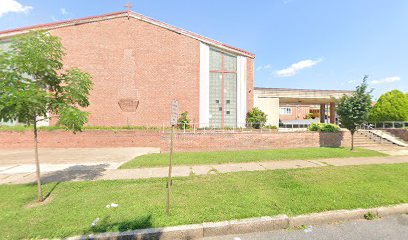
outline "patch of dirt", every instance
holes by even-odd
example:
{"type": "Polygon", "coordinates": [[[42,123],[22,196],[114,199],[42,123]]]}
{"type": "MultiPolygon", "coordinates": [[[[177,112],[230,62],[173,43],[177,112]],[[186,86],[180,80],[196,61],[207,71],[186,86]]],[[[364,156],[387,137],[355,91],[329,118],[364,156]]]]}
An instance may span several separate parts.
{"type": "Polygon", "coordinates": [[[43,202],[39,202],[37,199],[34,201],[29,203],[24,207],[31,209],[29,208],[33,208],[43,206],[48,204],[52,202],[53,200],[53,196],[48,196],[43,202]]]}

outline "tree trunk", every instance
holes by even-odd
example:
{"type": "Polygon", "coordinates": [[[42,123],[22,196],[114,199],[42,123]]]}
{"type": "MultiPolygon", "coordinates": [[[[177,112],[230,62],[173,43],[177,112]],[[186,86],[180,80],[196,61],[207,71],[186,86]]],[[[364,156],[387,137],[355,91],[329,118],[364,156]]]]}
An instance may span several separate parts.
{"type": "Polygon", "coordinates": [[[354,149],[354,133],[356,132],[352,131],[351,134],[351,151],[355,150],[354,149]]]}
{"type": "Polygon", "coordinates": [[[38,140],[37,127],[37,123],[35,118],[34,121],[34,138],[35,154],[36,172],[37,183],[38,191],[38,201],[40,202],[44,201],[43,200],[42,188],[41,183],[40,166],[38,152],[38,140]]]}

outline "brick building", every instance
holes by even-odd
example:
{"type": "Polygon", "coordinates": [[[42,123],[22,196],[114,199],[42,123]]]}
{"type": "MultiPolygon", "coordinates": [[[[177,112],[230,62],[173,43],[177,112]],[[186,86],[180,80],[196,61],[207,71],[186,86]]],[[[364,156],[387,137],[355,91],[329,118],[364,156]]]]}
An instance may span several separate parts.
{"type": "MultiPolygon", "coordinates": [[[[179,100],[181,111],[187,111],[190,119],[201,126],[239,126],[244,124],[246,112],[254,106],[254,54],[158,21],[133,12],[119,12],[104,15],[10,30],[0,32],[0,48],[7,49],[11,37],[34,30],[46,30],[51,34],[60,38],[65,48],[64,63],[66,67],[77,67],[91,74],[93,78],[94,87],[90,97],[91,106],[85,110],[91,112],[88,125],[97,126],[123,126],[127,125],[142,126],[156,126],[169,125],[171,99],[179,100]]],[[[52,120],[51,125],[56,123],[52,120]]]]}

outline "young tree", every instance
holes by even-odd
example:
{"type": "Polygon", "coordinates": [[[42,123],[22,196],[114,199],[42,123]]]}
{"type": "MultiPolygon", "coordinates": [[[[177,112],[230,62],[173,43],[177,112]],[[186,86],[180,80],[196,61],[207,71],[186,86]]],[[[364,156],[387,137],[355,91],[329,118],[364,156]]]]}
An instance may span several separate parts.
{"type": "Polygon", "coordinates": [[[339,105],[338,103],[337,111],[342,128],[343,127],[347,128],[351,133],[352,138],[351,145],[351,150],[355,149],[354,148],[354,134],[357,130],[357,127],[367,121],[372,102],[371,98],[371,94],[372,90],[369,92],[367,82],[368,76],[365,76],[363,80],[362,84],[356,87],[356,91],[350,96],[344,95],[341,99],[339,105]]]}
{"type": "Polygon", "coordinates": [[[59,39],[45,32],[31,32],[15,38],[11,41],[10,51],[0,51],[0,119],[7,121],[16,121],[33,126],[36,170],[38,190],[38,200],[43,201],[40,173],[40,165],[38,155],[38,138],[37,130],[39,121],[50,119],[50,117],[58,116],[60,125],[70,130],[77,131],[81,131],[82,127],[87,121],[88,113],[81,110],[89,105],[88,97],[92,86],[91,76],[87,73],[83,72],[76,68],[65,70],[63,66],[62,59],[64,55],[64,49],[59,39]]]}
{"type": "Polygon", "coordinates": [[[267,120],[267,113],[266,115],[263,111],[256,107],[255,106],[252,110],[252,111],[247,112],[246,118],[246,122],[252,127],[256,129],[259,129],[263,127],[261,126],[264,126],[267,120]]]}
{"type": "Polygon", "coordinates": [[[373,108],[370,112],[369,118],[370,122],[375,122],[375,123],[379,122],[390,121],[408,121],[408,95],[403,93],[398,90],[393,90],[386,93],[381,96],[373,108]]]}

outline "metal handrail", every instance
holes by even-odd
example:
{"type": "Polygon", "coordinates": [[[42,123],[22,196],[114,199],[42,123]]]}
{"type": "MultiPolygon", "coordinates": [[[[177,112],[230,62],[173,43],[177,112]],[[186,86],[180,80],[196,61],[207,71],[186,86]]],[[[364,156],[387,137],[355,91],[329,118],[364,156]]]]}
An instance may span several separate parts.
{"type": "Polygon", "coordinates": [[[404,121],[385,121],[383,122],[373,123],[371,124],[375,127],[373,128],[390,129],[398,129],[407,128],[408,126],[408,122],[404,121]]]}
{"type": "Polygon", "coordinates": [[[379,133],[374,132],[375,128],[370,124],[361,124],[359,128],[360,129],[366,130],[365,135],[374,141],[379,140],[380,144],[382,144],[384,140],[387,142],[393,143],[389,140],[383,136],[384,135],[379,133]]]}
{"type": "MultiPolygon", "coordinates": [[[[237,123],[236,125],[230,126],[220,127],[216,124],[200,123],[188,123],[180,122],[176,125],[178,126],[177,130],[181,131],[184,133],[198,133],[196,132],[205,133],[225,133],[229,132],[233,133],[238,132],[271,132],[278,129],[278,125],[276,128],[268,127],[270,126],[263,123],[237,123]],[[254,125],[258,125],[261,127],[254,127],[254,125]]],[[[163,133],[167,130],[170,130],[168,123],[162,123],[162,131],[163,133]]]]}

